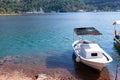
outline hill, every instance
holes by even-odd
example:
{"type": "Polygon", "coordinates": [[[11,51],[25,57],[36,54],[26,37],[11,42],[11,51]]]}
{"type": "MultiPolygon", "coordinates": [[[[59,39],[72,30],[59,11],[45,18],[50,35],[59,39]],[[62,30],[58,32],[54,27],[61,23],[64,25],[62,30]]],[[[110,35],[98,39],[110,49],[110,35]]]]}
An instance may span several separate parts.
{"type": "Polygon", "coordinates": [[[95,7],[97,9],[95,10],[106,11],[115,11],[120,10],[120,0],[85,0],[85,4],[91,5],[95,7]]]}
{"type": "Polygon", "coordinates": [[[34,12],[35,12],[39,11],[38,12],[42,9],[41,8],[46,12],[53,12],[51,11],[58,12],[69,12],[84,11],[95,11],[93,10],[102,11],[115,11],[120,10],[120,1],[118,0],[0,0],[0,14],[19,13],[34,12]]]}

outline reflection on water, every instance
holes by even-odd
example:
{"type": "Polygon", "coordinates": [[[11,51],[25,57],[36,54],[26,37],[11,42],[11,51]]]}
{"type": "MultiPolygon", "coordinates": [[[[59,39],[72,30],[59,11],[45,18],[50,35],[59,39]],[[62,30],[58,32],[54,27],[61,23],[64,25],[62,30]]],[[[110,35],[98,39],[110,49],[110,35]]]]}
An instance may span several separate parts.
{"type": "Polygon", "coordinates": [[[75,57],[74,52],[72,56],[74,63],[74,65],[75,73],[78,79],[83,80],[110,80],[109,71],[108,72],[107,68],[104,68],[101,72],[90,67],[80,62],[80,63],[75,62],[75,57]]]}
{"type": "Polygon", "coordinates": [[[100,72],[97,71],[81,63],[77,64],[75,62],[75,67],[76,77],[77,75],[78,79],[87,80],[110,80],[110,76],[108,71],[107,68],[105,68],[100,72]]]}
{"type": "Polygon", "coordinates": [[[120,45],[119,45],[114,42],[113,46],[114,44],[114,48],[118,53],[120,56],[120,45]]]}

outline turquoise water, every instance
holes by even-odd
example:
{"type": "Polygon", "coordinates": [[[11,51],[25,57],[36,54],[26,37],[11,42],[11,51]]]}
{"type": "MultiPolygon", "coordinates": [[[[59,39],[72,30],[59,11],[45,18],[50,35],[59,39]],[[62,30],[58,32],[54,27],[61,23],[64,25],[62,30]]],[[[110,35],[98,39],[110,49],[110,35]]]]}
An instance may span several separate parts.
{"type": "MultiPolygon", "coordinates": [[[[109,74],[112,74],[113,77],[115,73],[116,63],[120,63],[120,53],[114,48],[113,41],[113,28],[114,30],[112,23],[116,20],[120,19],[120,12],[98,12],[94,13],[90,12],[85,12],[87,13],[63,13],[49,14],[39,15],[19,16],[0,16],[0,57],[1,59],[7,56],[11,56],[14,57],[14,63],[18,63],[29,64],[33,65],[33,63],[37,65],[43,65],[48,67],[49,68],[64,68],[69,70],[71,74],[75,75],[75,77],[78,73],[76,73],[74,63],[72,59],[72,56],[73,50],[71,46],[73,39],[73,29],[76,27],[83,27],[87,26],[90,27],[94,27],[96,28],[103,34],[98,42],[103,49],[110,54],[111,57],[113,57],[114,61],[106,66],[106,70],[107,69],[109,74]]],[[[80,79],[84,79],[84,78],[80,72],[78,76],[80,79]]]]}

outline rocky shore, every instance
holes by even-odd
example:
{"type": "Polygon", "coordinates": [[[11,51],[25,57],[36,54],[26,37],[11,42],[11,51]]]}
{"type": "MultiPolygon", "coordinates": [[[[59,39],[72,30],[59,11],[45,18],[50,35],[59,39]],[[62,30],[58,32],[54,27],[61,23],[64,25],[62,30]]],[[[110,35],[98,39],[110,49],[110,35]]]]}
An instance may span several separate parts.
{"type": "Polygon", "coordinates": [[[17,80],[15,79],[20,80],[77,80],[76,78],[71,75],[68,71],[64,69],[59,69],[61,68],[57,69],[49,69],[45,67],[42,66],[36,67],[24,65],[19,65],[21,64],[17,65],[13,64],[9,62],[4,63],[0,68],[0,80],[17,80]]]}
{"type": "Polygon", "coordinates": [[[21,64],[16,64],[12,62],[12,58],[13,59],[11,56],[7,56],[2,59],[0,59],[0,80],[17,80],[15,79],[20,80],[78,80],[72,75],[71,74],[68,70],[61,68],[54,68],[56,69],[52,68],[52,69],[45,67],[47,66],[41,66],[29,65],[25,64],[27,65],[21,64]]]}
{"type": "Polygon", "coordinates": [[[89,80],[114,80],[114,78],[115,76],[111,74],[107,74],[109,73],[105,70],[104,72],[104,70],[95,78],[90,74],[91,72],[92,71],[88,72],[82,72],[82,74],[80,70],[76,70],[79,72],[75,73],[78,75],[76,76],[71,73],[67,69],[63,68],[48,68],[47,66],[39,65],[35,66],[37,65],[21,64],[20,63],[18,64],[12,62],[13,58],[14,57],[8,56],[7,56],[2,59],[0,59],[0,80],[81,80],[81,77],[83,77],[83,79],[87,80],[91,79],[89,80]]]}

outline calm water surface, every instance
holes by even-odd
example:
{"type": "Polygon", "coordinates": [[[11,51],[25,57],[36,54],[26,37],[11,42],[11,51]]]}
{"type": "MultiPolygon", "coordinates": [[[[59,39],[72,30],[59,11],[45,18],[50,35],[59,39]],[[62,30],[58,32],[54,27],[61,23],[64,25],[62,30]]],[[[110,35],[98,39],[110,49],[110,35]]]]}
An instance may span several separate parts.
{"type": "MultiPolygon", "coordinates": [[[[7,56],[11,56],[14,57],[14,63],[18,63],[27,64],[33,65],[33,63],[36,65],[41,65],[46,66],[49,68],[64,68],[68,70],[71,74],[78,77],[78,79],[86,80],[86,77],[95,77],[95,79],[99,78],[99,76],[103,74],[102,73],[98,74],[91,72],[88,68],[81,64],[79,65],[74,64],[73,60],[72,59],[73,50],[71,46],[73,39],[73,29],[76,27],[82,27],[86,26],[91,27],[91,26],[96,28],[103,34],[98,42],[103,49],[110,54],[110,55],[114,60],[114,61],[107,65],[103,70],[103,72],[105,72],[110,75],[108,75],[108,80],[111,79],[111,80],[114,78],[115,72],[116,64],[120,62],[120,53],[114,48],[113,41],[113,29],[114,29],[112,24],[115,20],[120,19],[120,12],[101,12],[95,13],[90,12],[86,13],[65,13],[49,14],[39,15],[19,16],[0,16],[0,57],[1,59],[7,56]]],[[[120,76],[120,69],[118,75],[120,76]]]]}

